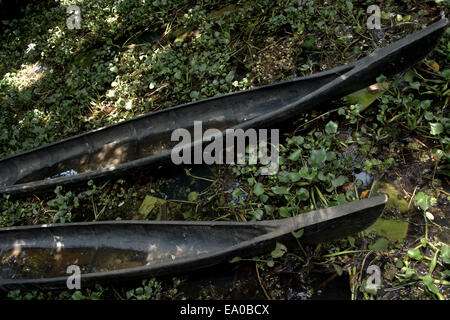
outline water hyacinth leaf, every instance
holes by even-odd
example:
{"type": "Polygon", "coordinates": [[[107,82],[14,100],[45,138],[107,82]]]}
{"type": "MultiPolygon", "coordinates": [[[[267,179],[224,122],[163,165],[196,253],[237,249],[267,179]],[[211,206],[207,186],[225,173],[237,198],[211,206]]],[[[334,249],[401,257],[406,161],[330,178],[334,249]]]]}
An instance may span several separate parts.
{"type": "Polygon", "coordinates": [[[254,190],[253,191],[256,196],[259,196],[263,194],[264,192],[264,185],[261,183],[256,183],[254,187],[254,190]]]}
{"type": "Polygon", "coordinates": [[[319,172],[317,176],[319,180],[324,181],[328,181],[329,179],[329,174],[325,175],[323,172],[319,172]]]}
{"type": "Polygon", "coordinates": [[[345,195],[346,194],[341,193],[336,196],[336,201],[338,202],[338,206],[339,205],[343,204],[347,202],[345,195]]]}
{"type": "Polygon", "coordinates": [[[135,219],[146,219],[149,214],[156,206],[160,206],[165,203],[165,200],[151,196],[147,195],[146,196],[138,210],[138,215],[135,216],[135,219]]]}
{"type": "Polygon", "coordinates": [[[331,151],[329,151],[328,153],[327,151],[326,161],[332,161],[338,158],[337,157],[337,156],[335,152],[331,151]]]}
{"type": "Polygon", "coordinates": [[[331,121],[329,121],[325,127],[325,129],[326,133],[331,134],[329,135],[336,133],[338,128],[338,126],[335,122],[331,121]]]}
{"type": "Polygon", "coordinates": [[[430,123],[430,133],[433,135],[438,135],[442,133],[443,131],[443,125],[440,123],[430,123]]]}
{"type": "Polygon", "coordinates": [[[194,192],[190,192],[187,197],[188,199],[188,201],[192,201],[192,202],[196,201],[198,197],[198,193],[193,191],[194,192]]]}
{"type": "Polygon", "coordinates": [[[309,170],[307,167],[302,167],[302,169],[300,169],[299,173],[301,176],[303,178],[309,181],[311,181],[315,178],[317,174],[317,170],[314,168],[313,168],[310,173],[309,170]]]}
{"type": "Polygon", "coordinates": [[[442,295],[440,294],[439,290],[434,283],[434,280],[429,274],[423,277],[423,282],[426,286],[428,290],[434,294],[440,298],[438,299],[442,299],[442,295]]]}
{"type": "Polygon", "coordinates": [[[271,205],[265,205],[264,208],[265,209],[267,214],[270,215],[272,215],[274,213],[275,209],[275,207],[271,205]]]}
{"type": "Polygon", "coordinates": [[[240,197],[242,193],[242,190],[239,188],[235,189],[232,193],[232,195],[236,197],[240,197]]]}
{"type": "Polygon", "coordinates": [[[301,136],[295,136],[289,139],[287,144],[288,146],[292,144],[296,144],[300,146],[301,145],[304,143],[304,138],[301,136]]]}
{"type": "Polygon", "coordinates": [[[235,263],[241,261],[242,258],[240,257],[234,257],[231,261],[230,259],[230,263],[235,263]]]}
{"type": "Polygon", "coordinates": [[[82,293],[82,292],[78,290],[74,292],[72,296],[72,299],[75,300],[82,300],[86,298],[82,293]]]}
{"type": "Polygon", "coordinates": [[[425,247],[427,246],[428,242],[426,238],[424,237],[423,236],[420,240],[422,247],[426,248],[425,247]]]}
{"type": "Polygon", "coordinates": [[[343,274],[343,270],[342,267],[336,264],[333,264],[333,266],[335,270],[339,277],[340,276],[343,274]]]}
{"type": "Polygon", "coordinates": [[[266,194],[263,194],[259,196],[259,198],[262,203],[266,203],[267,202],[269,198],[266,194]]]}
{"type": "Polygon", "coordinates": [[[296,196],[299,201],[304,201],[308,199],[309,197],[309,192],[308,190],[304,188],[301,188],[296,191],[296,196]]]}
{"type": "Polygon", "coordinates": [[[416,248],[408,250],[407,254],[409,258],[419,261],[423,258],[420,252],[419,248],[416,248]]]}
{"type": "Polygon", "coordinates": [[[261,209],[257,209],[250,212],[250,213],[254,218],[255,219],[259,221],[260,220],[263,218],[263,210],[261,209]]]}
{"type": "Polygon", "coordinates": [[[441,70],[441,74],[445,79],[450,80],[450,69],[446,69],[442,71],[441,70]]]}
{"type": "Polygon", "coordinates": [[[450,246],[446,245],[442,245],[441,250],[441,255],[442,261],[446,264],[450,264],[450,246]]]}
{"type": "Polygon", "coordinates": [[[302,151],[303,150],[299,149],[290,154],[290,156],[288,158],[289,160],[294,161],[298,161],[302,153],[302,151]]]}
{"type": "Polygon", "coordinates": [[[369,249],[374,251],[379,252],[387,251],[389,243],[389,242],[387,239],[383,238],[379,238],[374,244],[370,245],[369,244],[369,249]]]}
{"type": "Polygon", "coordinates": [[[430,196],[421,191],[415,196],[414,201],[415,205],[424,211],[428,210],[430,207],[431,201],[430,196]]]}
{"type": "Polygon", "coordinates": [[[232,71],[230,71],[227,75],[225,79],[227,83],[228,82],[231,82],[233,80],[234,76],[234,72],[232,71]]]}
{"type": "Polygon", "coordinates": [[[347,238],[349,242],[350,246],[350,247],[354,247],[355,245],[355,240],[357,240],[353,237],[351,236],[347,236],[349,237],[347,238]]]}
{"type": "Polygon", "coordinates": [[[434,118],[434,116],[432,112],[426,111],[424,114],[425,119],[429,121],[432,121],[434,118]]]}
{"type": "Polygon", "coordinates": [[[286,218],[292,217],[291,216],[287,207],[280,207],[279,210],[280,212],[280,216],[286,218]]]}
{"type": "Polygon", "coordinates": [[[302,237],[304,233],[304,229],[301,229],[295,232],[292,232],[292,235],[297,239],[301,238],[302,237]]]}
{"type": "Polygon", "coordinates": [[[445,156],[445,152],[440,149],[434,149],[433,152],[434,157],[438,160],[442,159],[445,156]]]}
{"type": "Polygon", "coordinates": [[[289,178],[289,172],[287,171],[281,171],[280,173],[279,171],[278,177],[278,181],[284,183],[289,183],[290,179],[289,178]]]}
{"type": "Polygon", "coordinates": [[[286,246],[281,243],[277,242],[276,245],[275,249],[271,252],[271,255],[274,259],[282,257],[287,251],[287,250],[286,246]]]}
{"type": "Polygon", "coordinates": [[[334,188],[342,186],[346,181],[347,183],[347,179],[346,177],[341,175],[342,176],[340,176],[336,178],[331,181],[334,188]]]}
{"type": "Polygon", "coordinates": [[[289,192],[287,188],[283,186],[274,186],[276,187],[272,187],[271,189],[274,193],[278,195],[282,195],[289,194],[289,192]]]}
{"type": "Polygon", "coordinates": [[[288,176],[289,176],[290,181],[295,183],[296,182],[297,182],[301,180],[301,175],[297,172],[290,172],[288,176]]]}
{"type": "Polygon", "coordinates": [[[325,161],[326,159],[326,150],[322,149],[318,150],[315,150],[311,151],[311,155],[309,159],[309,163],[314,166],[316,166],[325,161]]]}

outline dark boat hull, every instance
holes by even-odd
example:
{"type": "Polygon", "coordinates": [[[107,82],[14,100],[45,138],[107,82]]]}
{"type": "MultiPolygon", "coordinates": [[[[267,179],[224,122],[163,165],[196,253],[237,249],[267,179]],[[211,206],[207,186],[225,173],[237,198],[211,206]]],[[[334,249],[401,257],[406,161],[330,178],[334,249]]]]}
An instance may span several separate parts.
{"type": "Polygon", "coordinates": [[[447,25],[447,19],[442,19],[427,28],[383,48],[360,60],[338,68],[311,76],[203,100],[156,112],[64,140],[0,160],[0,194],[26,195],[54,188],[58,185],[71,185],[102,177],[121,176],[137,170],[148,170],[163,165],[171,164],[170,156],[172,147],[171,134],[175,129],[184,128],[193,131],[194,121],[202,121],[204,130],[211,128],[223,130],[227,129],[272,128],[316,106],[358,90],[374,83],[379,75],[390,76],[403,70],[424,58],[437,44],[447,25]]]}
{"type": "Polygon", "coordinates": [[[64,287],[70,274],[66,273],[68,265],[76,265],[81,268],[81,285],[90,285],[98,282],[133,279],[172,273],[184,272],[217,264],[228,260],[236,256],[251,256],[273,250],[275,242],[280,241],[288,245],[294,238],[290,233],[300,229],[305,231],[300,241],[307,243],[314,243],[337,238],[358,232],[373,224],[381,213],[387,200],[385,195],[328,208],[304,213],[289,219],[244,223],[222,222],[186,222],[126,221],[78,223],[5,228],[0,230],[0,287],[7,289],[15,288],[19,286],[64,287]]]}

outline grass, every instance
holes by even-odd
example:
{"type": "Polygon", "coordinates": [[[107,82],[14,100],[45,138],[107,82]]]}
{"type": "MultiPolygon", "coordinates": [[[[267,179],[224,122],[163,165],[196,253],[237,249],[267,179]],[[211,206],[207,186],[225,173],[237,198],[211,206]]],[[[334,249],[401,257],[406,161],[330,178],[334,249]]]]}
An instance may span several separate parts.
{"type": "MultiPolygon", "coordinates": [[[[100,5],[90,1],[57,1],[26,7],[23,18],[5,21],[0,46],[0,158],[83,132],[183,103],[317,72],[358,59],[377,48],[419,29],[448,8],[443,1],[385,1],[382,10],[382,32],[365,28],[367,2],[338,1],[332,4],[322,1],[307,1],[303,6],[296,1],[203,1],[197,5],[188,0],[143,2],[107,0],[100,5]],[[65,26],[66,6],[79,4],[82,15],[81,30],[70,30],[65,26]]],[[[343,100],[335,101],[327,113],[315,111],[293,120],[298,129],[285,137],[280,147],[280,173],[268,178],[260,175],[258,166],[215,167],[207,174],[186,172],[189,183],[179,190],[168,191],[176,177],[110,181],[101,186],[91,182],[83,188],[59,188],[41,198],[0,199],[0,226],[10,226],[57,222],[132,219],[147,195],[170,198],[164,211],[165,219],[218,220],[246,221],[290,217],[312,209],[331,206],[365,197],[378,191],[376,183],[368,185],[354,176],[360,172],[390,185],[395,198],[405,201],[400,211],[393,201],[383,215],[384,219],[398,219],[409,223],[408,235],[400,241],[389,241],[372,231],[321,244],[303,247],[298,236],[299,247],[286,252],[279,246],[266,256],[238,260],[257,264],[257,279],[265,297],[286,298],[288,289],[283,286],[277,267],[290,265],[300,275],[316,270],[331,276],[348,276],[351,296],[356,299],[448,299],[448,229],[443,225],[448,209],[449,150],[448,83],[450,76],[448,31],[432,54],[407,72],[392,79],[378,78],[379,83],[389,82],[389,88],[369,106],[343,100]],[[367,286],[367,268],[371,263],[381,267],[383,278],[382,291],[367,286]]],[[[7,297],[17,299],[169,299],[186,297],[187,291],[179,287],[188,280],[182,276],[175,279],[151,279],[139,284],[87,288],[80,291],[11,291],[7,297]]],[[[309,296],[320,291],[307,280],[303,279],[309,296]]],[[[161,219],[161,210],[155,210],[148,219],[161,219]]]]}

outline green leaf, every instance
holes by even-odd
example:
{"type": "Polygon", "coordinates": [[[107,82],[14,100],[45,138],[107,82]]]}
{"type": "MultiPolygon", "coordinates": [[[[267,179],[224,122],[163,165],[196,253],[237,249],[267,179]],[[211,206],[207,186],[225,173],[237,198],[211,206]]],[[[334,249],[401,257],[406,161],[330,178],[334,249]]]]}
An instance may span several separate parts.
{"type": "Polygon", "coordinates": [[[414,201],[415,205],[420,208],[424,211],[428,210],[430,207],[430,196],[421,191],[415,196],[414,201]]]}
{"type": "Polygon", "coordinates": [[[241,261],[241,257],[234,257],[231,261],[230,259],[230,263],[235,263],[241,261]]]}
{"type": "Polygon", "coordinates": [[[450,69],[446,69],[442,71],[441,70],[441,75],[448,80],[450,80],[450,69]]]}
{"type": "Polygon", "coordinates": [[[446,264],[450,264],[450,246],[446,245],[442,245],[441,250],[441,255],[442,261],[446,264]]]}
{"type": "Polygon", "coordinates": [[[301,188],[296,190],[296,196],[299,201],[304,201],[308,199],[309,197],[309,192],[308,190],[304,188],[301,188]]]}
{"type": "Polygon", "coordinates": [[[350,247],[354,247],[355,245],[355,241],[356,239],[354,237],[350,236],[348,236],[348,240],[350,245],[350,247]]]}
{"type": "Polygon", "coordinates": [[[270,215],[272,215],[275,210],[275,207],[271,205],[264,205],[264,209],[265,209],[267,214],[270,215]]]}
{"type": "Polygon", "coordinates": [[[424,114],[425,119],[429,121],[432,121],[434,118],[434,116],[432,112],[426,111],[424,114]]]}
{"type": "Polygon", "coordinates": [[[336,264],[333,264],[334,269],[335,269],[337,274],[339,275],[337,276],[341,276],[343,274],[343,270],[342,267],[336,264]]]}
{"type": "Polygon", "coordinates": [[[278,242],[276,244],[276,248],[271,252],[271,256],[276,259],[282,257],[287,251],[287,247],[282,244],[278,242]]]}
{"type": "Polygon", "coordinates": [[[407,254],[409,258],[419,261],[422,260],[423,257],[422,256],[419,248],[416,248],[408,250],[407,254]]]}
{"type": "Polygon", "coordinates": [[[284,206],[279,208],[281,218],[282,217],[287,218],[291,217],[291,216],[287,207],[284,206]]]}
{"type": "Polygon", "coordinates": [[[192,201],[192,202],[196,201],[198,197],[198,193],[194,191],[189,193],[187,199],[188,197],[188,201],[192,201]]]}
{"type": "Polygon", "coordinates": [[[429,274],[432,274],[435,268],[437,263],[437,259],[439,251],[436,251],[430,264],[429,270],[429,274]]]}
{"type": "Polygon", "coordinates": [[[131,299],[134,295],[134,290],[130,290],[126,292],[126,295],[127,299],[131,299]]]}
{"type": "Polygon", "coordinates": [[[292,235],[297,239],[301,238],[302,237],[304,233],[304,229],[301,229],[295,232],[292,232],[292,235]]]}
{"type": "Polygon", "coordinates": [[[288,158],[289,160],[294,161],[298,161],[302,153],[302,151],[303,150],[299,149],[290,154],[290,156],[288,158]]]}
{"type": "Polygon", "coordinates": [[[276,187],[272,187],[271,189],[274,193],[278,195],[282,195],[289,194],[289,192],[287,188],[283,186],[274,186],[276,187]]]}
{"type": "Polygon", "coordinates": [[[331,121],[330,122],[329,121],[325,127],[325,129],[326,133],[331,134],[329,135],[336,133],[337,131],[338,126],[335,122],[331,121]]]}
{"type": "Polygon", "coordinates": [[[429,274],[425,276],[424,276],[422,281],[425,284],[429,291],[436,295],[441,299],[442,295],[440,294],[439,289],[435,286],[434,281],[434,279],[429,274]]]}
{"type": "Polygon", "coordinates": [[[256,209],[250,212],[250,214],[257,220],[261,220],[263,216],[263,210],[261,209],[256,209]]]}
{"type": "Polygon", "coordinates": [[[266,203],[267,202],[269,198],[266,194],[263,194],[259,196],[259,198],[262,203],[266,203]]]}
{"type": "Polygon", "coordinates": [[[334,188],[339,187],[343,185],[347,180],[347,178],[346,177],[341,175],[342,176],[340,176],[336,178],[331,181],[334,188]]]}
{"type": "Polygon", "coordinates": [[[386,251],[388,248],[389,242],[387,239],[383,238],[379,238],[374,244],[370,245],[369,244],[369,249],[374,251],[379,252],[386,251]]]}
{"type": "Polygon", "coordinates": [[[304,138],[301,136],[295,136],[289,139],[287,144],[288,146],[292,144],[295,144],[300,146],[301,145],[304,143],[304,138]]]}
{"type": "Polygon", "coordinates": [[[230,71],[227,75],[225,79],[228,83],[232,81],[234,77],[234,72],[232,71],[230,71]]]}
{"type": "Polygon", "coordinates": [[[354,10],[353,9],[353,3],[351,1],[347,0],[346,3],[347,9],[350,11],[354,10]]]}
{"type": "Polygon", "coordinates": [[[256,196],[259,196],[263,194],[264,192],[264,185],[261,183],[256,183],[254,187],[254,190],[253,191],[256,196]]]}
{"type": "Polygon", "coordinates": [[[438,122],[439,123],[430,123],[430,127],[431,127],[430,133],[433,135],[438,135],[442,133],[443,132],[443,128],[442,124],[438,122]]]}
{"type": "Polygon", "coordinates": [[[405,81],[409,83],[413,82],[414,80],[415,73],[413,71],[409,71],[405,74],[404,79],[405,81]]]}
{"type": "MultiPolygon", "coordinates": [[[[150,212],[158,205],[162,205],[165,201],[162,199],[147,195],[146,196],[138,210],[138,214],[134,217],[137,219],[146,219],[150,212]]],[[[189,199],[189,194],[188,197],[189,199]]]]}
{"type": "Polygon", "coordinates": [[[289,176],[290,181],[295,183],[296,182],[297,182],[301,180],[301,175],[297,172],[290,172],[288,176],[289,176]]]}
{"type": "Polygon", "coordinates": [[[139,287],[135,289],[136,296],[137,295],[143,295],[144,293],[144,289],[141,287],[139,287]]]}
{"type": "Polygon", "coordinates": [[[309,163],[314,166],[316,166],[325,161],[326,159],[326,151],[325,149],[321,149],[319,150],[315,150],[311,151],[311,155],[309,159],[309,163]]]}
{"type": "Polygon", "coordinates": [[[82,293],[82,292],[78,290],[74,292],[72,296],[72,299],[75,300],[82,300],[86,298],[82,293]]]}
{"type": "Polygon", "coordinates": [[[386,81],[387,79],[387,77],[383,75],[380,75],[380,76],[376,78],[377,83],[381,83],[386,81]]]}
{"type": "Polygon", "coordinates": [[[193,99],[197,99],[199,96],[199,92],[197,91],[193,91],[190,93],[190,97],[193,99]]]}
{"type": "Polygon", "coordinates": [[[242,190],[240,188],[236,188],[232,193],[233,196],[236,197],[240,197],[242,193],[242,190]]]}
{"type": "Polygon", "coordinates": [[[299,172],[299,173],[301,176],[303,178],[309,181],[311,181],[316,177],[317,173],[317,169],[313,168],[310,173],[309,170],[307,167],[302,167],[299,172]]]}

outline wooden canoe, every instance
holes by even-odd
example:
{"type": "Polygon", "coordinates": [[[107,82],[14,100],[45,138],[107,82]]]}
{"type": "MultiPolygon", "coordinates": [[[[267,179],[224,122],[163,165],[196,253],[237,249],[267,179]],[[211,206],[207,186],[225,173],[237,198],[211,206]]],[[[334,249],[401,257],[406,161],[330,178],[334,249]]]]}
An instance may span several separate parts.
{"type": "Polygon", "coordinates": [[[171,134],[175,129],[184,128],[192,132],[194,121],[202,121],[204,130],[211,128],[222,130],[229,128],[238,129],[274,127],[305,112],[311,108],[373,84],[380,75],[390,76],[402,71],[424,58],[438,43],[448,24],[448,19],[442,19],[428,27],[378,50],[366,57],[352,63],[314,75],[194,102],[156,112],[47,145],[0,160],[0,194],[19,195],[28,195],[44,190],[53,189],[58,185],[71,185],[102,177],[121,176],[140,170],[152,168],[171,163],[171,134]]]}

